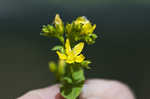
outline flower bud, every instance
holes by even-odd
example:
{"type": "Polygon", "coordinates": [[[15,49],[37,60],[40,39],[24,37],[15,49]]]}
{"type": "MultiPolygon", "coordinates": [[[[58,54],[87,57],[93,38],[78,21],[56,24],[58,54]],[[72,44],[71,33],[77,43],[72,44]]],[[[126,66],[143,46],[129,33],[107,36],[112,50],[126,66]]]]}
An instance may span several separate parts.
{"type": "Polygon", "coordinates": [[[57,69],[56,64],[55,62],[49,62],[49,67],[51,72],[56,72],[57,69]]]}
{"type": "Polygon", "coordinates": [[[59,33],[63,34],[64,32],[64,26],[62,21],[59,15],[60,14],[56,14],[54,22],[55,26],[59,33]]]}

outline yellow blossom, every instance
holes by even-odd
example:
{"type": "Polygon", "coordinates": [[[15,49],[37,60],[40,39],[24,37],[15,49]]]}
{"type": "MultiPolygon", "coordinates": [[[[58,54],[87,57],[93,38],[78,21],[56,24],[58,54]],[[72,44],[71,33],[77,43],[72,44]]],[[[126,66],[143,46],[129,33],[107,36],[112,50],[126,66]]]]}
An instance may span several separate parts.
{"type": "Polygon", "coordinates": [[[65,45],[65,54],[58,51],[56,52],[61,60],[65,60],[66,62],[70,64],[75,62],[80,63],[86,58],[81,54],[80,54],[83,49],[84,45],[84,44],[85,43],[81,42],[78,44],[72,49],[71,48],[69,39],[67,39],[65,45]]]}

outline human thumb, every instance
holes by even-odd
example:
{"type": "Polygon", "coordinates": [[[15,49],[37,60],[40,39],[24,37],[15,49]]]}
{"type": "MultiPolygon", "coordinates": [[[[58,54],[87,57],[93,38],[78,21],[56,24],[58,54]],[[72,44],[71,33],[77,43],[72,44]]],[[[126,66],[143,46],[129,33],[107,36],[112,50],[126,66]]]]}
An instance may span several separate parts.
{"type": "Polygon", "coordinates": [[[135,97],[132,92],[128,86],[118,81],[110,80],[96,79],[92,79],[87,81],[86,82],[83,88],[82,92],[80,96],[80,99],[135,99],[135,97]]]}

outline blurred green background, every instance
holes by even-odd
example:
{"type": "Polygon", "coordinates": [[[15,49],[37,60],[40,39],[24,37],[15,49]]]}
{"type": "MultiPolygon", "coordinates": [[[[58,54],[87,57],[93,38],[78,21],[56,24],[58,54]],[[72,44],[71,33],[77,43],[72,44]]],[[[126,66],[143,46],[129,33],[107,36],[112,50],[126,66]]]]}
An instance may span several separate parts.
{"type": "Polygon", "coordinates": [[[57,59],[57,55],[49,50],[54,45],[59,42],[53,39],[48,39],[44,37],[40,36],[40,30],[42,25],[50,23],[53,19],[56,13],[59,13],[65,22],[69,21],[70,22],[78,16],[86,16],[90,20],[97,25],[96,33],[99,35],[102,33],[105,35],[103,39],[97,39],[96,44],[85,49],[85,54],[93,63],[91,66],[92,70],[86,72],[86,76],[89,78],[100,78],[113,79],[121,81],[129,85],[136,95],[138,99],[150,99],[150,93],[149,95],[150,85],[150,64],[149,60],[150,56],[150,37],[150,0],[0,0],[0,99],[14,99],[19,96],[30,90],[48,86],[53,84],[54,79],[53,74],[49,72],[48,65],[48,61],[57,59]]]}

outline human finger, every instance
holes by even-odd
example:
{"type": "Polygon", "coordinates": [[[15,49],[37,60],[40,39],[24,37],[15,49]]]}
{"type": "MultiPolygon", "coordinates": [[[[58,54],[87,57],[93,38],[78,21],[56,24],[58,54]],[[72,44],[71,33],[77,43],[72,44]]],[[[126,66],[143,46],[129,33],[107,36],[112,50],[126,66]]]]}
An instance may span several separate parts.
{"type": "Polygon", "coordinates": [[[63,99],[63,98],[60,94],[59,89],[59,85],[58,84],[56,85],[50,86],[46,88],[39,89],[30,91],[28,92],[24,95],[16,99],[63,99]]]}

